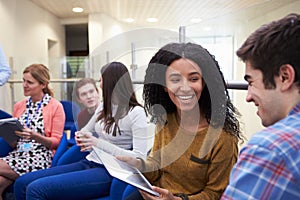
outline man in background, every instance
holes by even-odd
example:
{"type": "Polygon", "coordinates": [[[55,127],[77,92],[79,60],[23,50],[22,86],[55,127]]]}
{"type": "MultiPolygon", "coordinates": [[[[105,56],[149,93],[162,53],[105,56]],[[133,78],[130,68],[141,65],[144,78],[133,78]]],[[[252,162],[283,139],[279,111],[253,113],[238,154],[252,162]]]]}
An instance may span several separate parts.
{"type": "Polygon", "coordinates": [[[99,105],[100,101],[100,97],[98,89],[96,86],[95,80],[91,78],[82,78],[76,83],[75,88],[75,89],[77,100],[80,103],[84,106],[84,109],[78,114],[77,121],[78,130],[85,126],[92,116],[99,105]]]}

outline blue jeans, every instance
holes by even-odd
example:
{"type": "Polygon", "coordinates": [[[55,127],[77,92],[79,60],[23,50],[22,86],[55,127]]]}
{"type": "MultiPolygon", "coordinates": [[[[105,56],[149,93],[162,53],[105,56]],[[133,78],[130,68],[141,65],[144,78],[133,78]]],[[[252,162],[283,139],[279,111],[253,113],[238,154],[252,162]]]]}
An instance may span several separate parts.
{"type": "Polygon", "coordinates": [[[14,187],[14,191],[16,200],[34,200],[53,199],[57,200],[61,199],[64,200],[68,199],[77,200],[90,199],[108,195],[110,189],[112,178],[103,165],[99,164],[84,159],[78,162],[70,164],[58,166],[47,169],[29,173],[19,177],[15,182],[14,187]]]}
{"type": "Polygon", "coordinates": [[[128,185],[124,191],[122,198],[122,200],[143,200],[143,198],[137,188],[131,185],[128,185]]]}

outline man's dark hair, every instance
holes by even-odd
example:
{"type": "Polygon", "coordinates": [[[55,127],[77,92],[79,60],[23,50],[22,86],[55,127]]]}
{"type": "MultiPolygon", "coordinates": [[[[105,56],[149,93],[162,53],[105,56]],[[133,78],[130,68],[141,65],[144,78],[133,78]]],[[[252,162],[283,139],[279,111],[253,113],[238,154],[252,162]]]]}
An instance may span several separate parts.
{"type": "Polygon", "coordinates": [[[275,88],[274,77],[279,75],[279,70],[282,65],[286,64],[290,64],[294,68],[295,72],[295,81],[300,91],[300,14],[290,14],[285,17],[276,21],[271,22],[262,26],[250,35],[242,45],[236,52],[237,56],[245,62],[246,61],[250,62],[253,68],[257,69],[262,71],[265,88],[270,89],[275,88]]]}

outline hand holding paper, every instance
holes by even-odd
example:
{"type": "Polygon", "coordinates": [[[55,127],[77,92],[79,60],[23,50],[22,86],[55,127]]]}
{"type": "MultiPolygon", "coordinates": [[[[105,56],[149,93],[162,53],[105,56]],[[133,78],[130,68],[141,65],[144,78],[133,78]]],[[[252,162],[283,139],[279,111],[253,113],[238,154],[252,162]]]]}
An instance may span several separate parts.
{"type": "MultiPolygon", "coordinates": [[[[129,166],[127,162],[124,162],[109,154],[97,148],[93,148],[93,149],[101,162],[102,160],[102,162],[110,174],[115,177],[134,186],[151,194],[157,197],[160,195],[157,192],[152,190],[152,186],[149,182],[137,168],[130,165],[129,166]]],[[[131,159],[126,159],[134,162],[131,163],[134,164],[137,160],[137,164],[142,161],[138,161],[140,159],[133,158],[131,159]]],[[[129,158],[127,157],[122,157],[125,158],[129,158]]]]}

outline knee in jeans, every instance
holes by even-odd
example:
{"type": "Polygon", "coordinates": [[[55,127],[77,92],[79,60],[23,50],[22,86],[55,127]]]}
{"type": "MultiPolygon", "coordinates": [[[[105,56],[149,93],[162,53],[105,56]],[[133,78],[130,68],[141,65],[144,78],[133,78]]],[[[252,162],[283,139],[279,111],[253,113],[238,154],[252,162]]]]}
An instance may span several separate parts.
{"type": "Polygon", "coordinates": [[[14,193],[16,198],[19,199],[25,199],[25,193],[26,189],[28,182],[27,184],[27,179],[23,178],[23,176],[22,176],[18,178],[17,178],[14,183],[14,193]]]}
{"type": "Polygon", "coordinates": [[[39,179],[37,180],[36,180],[32,182],[27,186],[26,191],[26,199],[47,199],[44,197],[45,193],[44,191],[45,191],[43,184],[41,184],[39,179]]]}

